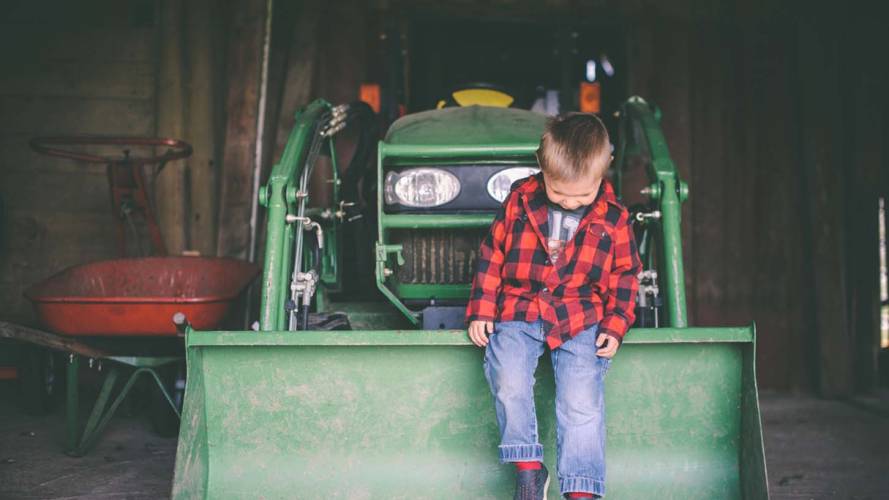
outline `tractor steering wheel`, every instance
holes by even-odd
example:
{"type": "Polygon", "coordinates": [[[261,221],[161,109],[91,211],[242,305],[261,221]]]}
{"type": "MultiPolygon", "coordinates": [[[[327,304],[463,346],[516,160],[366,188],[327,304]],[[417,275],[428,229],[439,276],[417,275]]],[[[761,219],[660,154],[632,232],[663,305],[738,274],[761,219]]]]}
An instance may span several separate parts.
{"type": "Polygon", "coordinates": [[[181,140],[169,138],[110,136],[57,136],[55,137],[42,137],[34,138],[29,141],[30,147],[36,152],[43,154],[93,163],[110,164],[118,164],[125,163],[131,165],[154,164],[164,164],[170,161],[189,157],[192,153],[191,145],[181,140]],[[129,156],[128,150],[124,150],[125,154],[121,157],[104,156],[66,149],[58,146],[86,146],[108,146],[169,147],[165,153],[157,155],[137,157],[129,156]]]}

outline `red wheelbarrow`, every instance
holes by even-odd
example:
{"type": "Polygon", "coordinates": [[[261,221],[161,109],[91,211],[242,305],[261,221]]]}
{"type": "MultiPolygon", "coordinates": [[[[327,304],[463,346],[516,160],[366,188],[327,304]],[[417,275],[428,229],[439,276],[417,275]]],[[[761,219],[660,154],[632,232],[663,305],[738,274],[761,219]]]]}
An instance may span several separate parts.
{"type": "Polygon", "coordinates": [[[222,326],[237,299],[259,272],[259,266],[235,259],[210,257],[163,256],[166,252],[147,189],[144,167],[156,165],[155,176],[167,162],[189,157],[192,147],[181,140],[158,138],[105,137],[41,137],[30,142],[36,152],[86,162],[107,164],[113,216],[117,229],[117,245],[122,258],[127,255],[127,225],[131,229],[138,248],[139,236],[133,219],[140,215],[146,229],[155,257],[123,258],[80,265],[69,268],[26,290],[25,295],[33,303],[39,322],[52,333],[0,322],[0,336],[9,337],[67,353],[67,399],[68,453],[81,456],[91,447],[137,380],[143,376],[155,381],[165,413],[175,415],[177,427],[184,383],[184,359],[181,342],[172,319],[177,313],[195,327],[212,330],[222,326]],[[88,359],[90,367],[108,366],[102,387],[87,424],[78,438],[78,383],[81,358],[88,359]],[[152,151],[156,148],[167,148],[164,153],[133,156],[128,148],[118,157],[101,156],[80,150],[84,146],[114,146],[152,151]],[[120,376],[127,373],[128,377],[112,399],[120,376]]]}
{"type": "Polygon", "coordinates": [[[185,384],[181,341],[172,318],[177,314],[186,316],[191,324],[212,328],[222,323],[236,299],[258,273],[259,268],[247,262],[223,258],[179,257],[150,257],[104,261],[72,267],[27,290],[25,294],[33,303],[40,321],[48,330],[70,337],[79,337],[74,343],[61,343],[59,336],[8,324],[0,325],[8,336],[67,352],[67,401],[68,453],[79,457],[88,451],[139,378],[147,377],[157,385],[159,397],[153,401],[152,420],[160,433],[173,435],[177,427],[185,384]],[[88,358],[90,367],[101,368],[104,361],[109,368],[87,424],[78,437],[79,392],[78,387],[81,358],[88,358]],[[122,374],[130,375],[112,400],[112,395],[122,374]],[[174,337],[161,346],[159,337],[174,337]],[[157,409],[157,404],[172,410],[157,409]],[[73,347],[90,346],[88,350],[73,347]]]}
{"type": "Polygon", "coordinates": [[[69,268],[26,290],[24,295],[32,301],[41,323],[53,332],[65,335],[116,336],[173,336],[178,333],[171,318],[177,313],[183,313],[195,328],[210,329],[222,324],[232,302],[258,273],[258,267],[245,261],[225,258],[179,257],[149,257],[103,261],[69,268]]]}

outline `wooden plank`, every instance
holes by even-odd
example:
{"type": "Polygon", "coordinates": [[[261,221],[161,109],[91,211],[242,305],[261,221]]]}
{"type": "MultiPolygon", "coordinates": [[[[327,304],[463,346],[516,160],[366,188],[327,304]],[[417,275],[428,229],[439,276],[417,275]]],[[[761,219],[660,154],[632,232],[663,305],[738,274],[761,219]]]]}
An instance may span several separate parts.
{"type": "Polygon", "coordinates": [[[4,321],[0,321],[0,338],[6,338],[43,346],[54,350],[82,355],[94,359],[105,358],[111,355],[110,353],[93,347],[85,343],[74,338],[59,335],[43,331],[4,321]]]}
{"type": "Polygon", "coordinates": [[[7,214],[4,247],[4,258],[0,260],[0,318],[30,324],[34,321],[31,305],[21,296],[24,289],[67,267],[78,264],[115,257],[114,235],[110,214],[76,213],[69,211],[41,211],[31,209],[27,210],[10,210],[7,214]]]}
{"type": "Polygon", "coordinates": [[[691,44],[691,60],[689,64],[692,74],[690,81],[691,136],[693,140],[691,150],[692,175],[690,184],[694,190],[689,200],[694,219],[692,225],[692,246],[696,249],[694,269],[695,317],[698,325],[724,325],[725,301],[725,288],[730,285],[726,279],[723,255],[725,255],[724,224],[725,163],[726,151],[724,128],[727,98],[723,91],[725,83],[723,69],[725,54],[719,43],[719,27],[712,25],[696,25],[691,44]]]}
{"type": "Polygon", "coordinates": [[[57,26],[48,25],[44,23],[18,23],[10,24],[2,23],[0,27],[0,58],[9,65],[30,61],[43,61],[47,64],[63,62],[83,63],[87,61],[94,61],[103,63],[118,62],[142,63],[153,64],[154,28],[149,26],[134,26],[107,24],[98,29],[86,26],[78,27],[70,24],[57,26]],[[29,50],[21,50],[25,46],[29,50]]]}
{"type": "Polygon", "coordinates": [[[726,110],[720,131],[725,145],[722,163],[724,173],[722,238],[724,246],[723,262],[724,272],[723,294],[724,298],[723,324],[750,324],[754,319],[752,312],[753,278],[754,257],[757,226],[753,214],[761,193],[755,190],[757,128],[756,117],[754,111],[757,97],[753,82],[753,69],[757,61],[757,41],[747,27],[726,19],[720,26],[719,42],[723,47],[723,56],[719,62],[722,68],[722,81],[726,110]]]}
{"type": "Polygon", "coordinates": [[[188,162],[189,192],[188,223],[190,247],[204,255],[216,255],[217,231],[216,204],[217,200],[216,181],[217,151],[215,138],[216,112],[215,108],[217,83],[214,65],[214,36],[212,19],[216,4],[213,0],[196,0],[186,4],[186,28],[185,32],[187,59],[190,63],[187,95],[189,112],[187,117],[186,140],[192,145],[194,152],[188,162]]]}
{"type": "Polygon", "coordinates": [[[845,127],[851,177],[846,184],[847,209],[845,223],[850,233],[847,239],[847,264],[849,268],[849,328],[854,342],[852,349],[855,390],[861,392],[871,392],[878,385],[878,369],[877,362],[880,346],[879,229],[878,208],[879,204],[881,168],[885,163],[883,141],[888,132],[882,113],[886,106],[883,89],[889,81],[885,65],[873,65],[868,62],[880,56],[881,48],[889,41],[875,20],[864,20],[860,28],[845,36],[841,54],[844,62],[842,73],[847,75],[843,95],[847,96],[846,115],[848,119],[845,127]]]}
{"type": "Polygon", "coordinates": [[[625,41],[626,47],[628,94],[640,96],[647,99],[651,99],[653,85],[656,80],[654,76],[655,68],[655,49],[653,23],[652,19],[648,17],[636,18],[629,24],[625,41]]]}
{"type": "Polygon", "coordinates": [[[0,97],[0,107],[3,111],[0,117],[0,133],[5,134],[28,133],[34,136],[43,135],[99,134],[132,135],[153,135],[153,126],[154,106],[151,100],[141,99],[89,99],[69,97],[41,97],[18,96],[14,97],[0,97]]]}
{"type": "Polygon", "coordinates": [[[754,105],[756,119],[752,125],[757,135],[755,158],[749,165],[755,172],[753,190],[758,194],[752,212],[758,225],[751,245],[755,261],[749,271],[753,276],[752,310],[757,326],[757,376],[760,387],[781,390],[803,391],[812,389],[811,368],[805,363],[815,356],[807,352],[811,347],[809,318],[804,314],[804,274],[801,251],[804,241],[800,229],[801,211],[804,201],[798,174],[796,143],[788,139],[798,133],[796,128],[792,66],[794,37],[787,35],[785,27],[776,23],[768,27],[766,38],[749,48],[755,54],[759,45],[768,47],[751,71],[755,77],[751,90],[757,101],[754,105]]]}
{"type": "Polygon", "coordinates": [[[0,173],[0,195],[8,209],[69,212],[73,213],[86,212],[108,214],[110,209],[110,197],[107,178],[104,174],[50,173],[35,173],[18,170],[11,170],[0,173]],[[51,197],[46,195],[52,193],[51,197]]]}
{"type": "Polygon", "coordinates": [[[0,96],[63,97],[138,99],[151,99],[154,93],[154,65],[148,61],[124,61],[120,62],[95,60],[79,61],[63,61],[49,62],[39,59],[32,59],[8,68],[0,74],[0,96]]]}
{"type": "Polygon", "coordinates": [[[844,242],[847,233],[843,223],[844,191],[837,187],[843,185],[844,154],[842,148],[842,113],[840,101],[836,97],[840,94],[837,38],[822,20],[803,19],[798,26],[798,80],[796,84],[801,104],[797,120],[801,131],[801,149],[802,171],[807,194],[806,229],[809,270],[813,282],[811,312],[815,319],[813,340],[818,344],[818,391],[824,397],[846,397],[852,393],[852,372],[850,364],[851,339],[847,321],[847,274],[844,242]]]}
{"type": "Polygon", "coordinates": [[[11,237],[5,243],[4,248],[8,253],[10,260],[17,256],[22,259],[21,265],[55,269],[53,262],[44,262],[39,259],[39,252],[46,248],[52,248],[59,256],[70,255],[70,263],[91,257],[92,252],[87,250],[109,249],[100,253],[104,256],[113,256],[115,245],[111,215],[107,212],[100,213],[61,211],[52,211],[29,209],[20,210],[13,207],[7,207],[7,229],[11,237]]]}
{"type": "MultiPolygon", "coordinates": [[[[157,97],[157,132],[159,136],[179,139],[184,136],[185,109],[184,66],[182,42],[183,38],[182,27],[184,12],[183,0],[165,0],[161,3],[160,30],[160,58],[157,97]]],[[[158,176],[155,185],[155,201],[157,221],[162,234],[167,253],[171,255],[179,254],[188,248],[186,221],[187,195],[185,172],[186,164],[184,160],[168,163],[158,176]]]]}
{"type": "Polygon", "coordinates": [[[260,0],[248,0],[227,5],[228,27],[227,73],[229,78],[226,99],[226,126],[221,178],[221,189],[219,205],[219,231],[217,251],[222,256],[246,257],[248,252],[251,205],[256,202],[252,198],[252,187],[258,106],[261,51],[264,26],[265,2],[260,0]]]}

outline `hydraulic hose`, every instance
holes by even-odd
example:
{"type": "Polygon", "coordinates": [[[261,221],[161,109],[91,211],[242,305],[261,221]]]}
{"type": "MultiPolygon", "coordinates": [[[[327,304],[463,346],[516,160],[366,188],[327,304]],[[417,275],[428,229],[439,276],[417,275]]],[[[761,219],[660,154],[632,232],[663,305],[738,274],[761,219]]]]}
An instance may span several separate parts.
{"type": "Polygon", "coordinates": [[[379,133],[379,127],[376,115],[371,107],[366,103],[359,101],[350,104],[347,122],[349,127],[357,124],[359,132],[356,148],[342,179],[342,196],[344,200],[356,202],[354,210],[361,210],[361,206],[366,206],[366,201],[376,199],[372,196],[367,196],[368,190],[376,184],[370,179],[365,179],[364,186],[365,193],[359,193],[359,184],[368,174],[372,175],[376,172],[372,167],[375,156],[375,148],[379,133]]]}

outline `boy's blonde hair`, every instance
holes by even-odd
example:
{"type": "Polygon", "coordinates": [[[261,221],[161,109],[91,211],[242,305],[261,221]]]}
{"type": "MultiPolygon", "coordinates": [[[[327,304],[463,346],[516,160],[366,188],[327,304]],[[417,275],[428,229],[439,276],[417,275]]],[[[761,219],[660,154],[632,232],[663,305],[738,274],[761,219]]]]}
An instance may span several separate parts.
{"type": "Polygon", "coordinates": [[[602,121],[594,114],[574,112],[558,116],[548,121],[537,152],[538,161],[542,170],[553,179],[561,181],[573,181],[592,173],[600,177],[604,176],[610,162],[611,146],[607,130],[602,121]]]}

